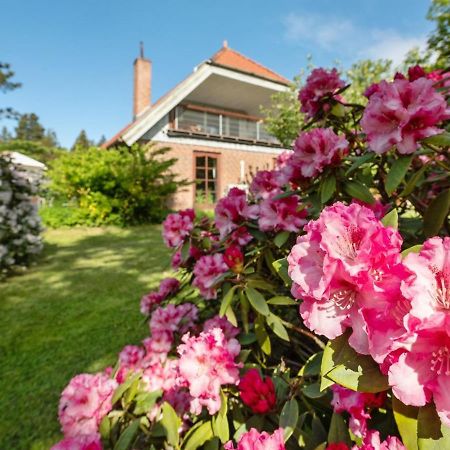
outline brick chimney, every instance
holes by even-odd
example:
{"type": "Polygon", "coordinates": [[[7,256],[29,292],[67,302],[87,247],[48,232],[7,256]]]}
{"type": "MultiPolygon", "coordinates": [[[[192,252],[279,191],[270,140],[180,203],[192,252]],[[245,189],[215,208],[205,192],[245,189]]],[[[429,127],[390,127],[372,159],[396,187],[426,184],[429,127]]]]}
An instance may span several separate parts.
{"type": "Polygon", "coordinates": [[[140,56],[134,60],[134,88],[133,111],[134,119],[138,116],[151,105],[151,60],[144,58],[144,49],[142,41],[140,44],[140,56]]]}

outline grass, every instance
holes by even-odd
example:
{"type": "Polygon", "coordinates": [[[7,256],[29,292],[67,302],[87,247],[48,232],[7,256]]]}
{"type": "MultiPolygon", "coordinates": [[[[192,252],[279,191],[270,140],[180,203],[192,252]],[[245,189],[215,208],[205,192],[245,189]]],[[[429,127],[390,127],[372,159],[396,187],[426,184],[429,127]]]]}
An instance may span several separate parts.
{"type": "Polygon", "coordinates": [[[109,228],[82,228],[51,230],[45,234],[45,250],[38,264],[24,274],[12,277],[0,285],[0,449],[47,449],[60,438],[57,410],[59,395],[72,376],[78,373],[98,371],[114,363],[118,353],[125,344],[137,343],[148,334],[148,329],[139,312],[139,300],[142,295],[156,286],[164,271],[169,269],[169,252],[163,247],[159,226],[143,226],[129,229],[109,228]]]}

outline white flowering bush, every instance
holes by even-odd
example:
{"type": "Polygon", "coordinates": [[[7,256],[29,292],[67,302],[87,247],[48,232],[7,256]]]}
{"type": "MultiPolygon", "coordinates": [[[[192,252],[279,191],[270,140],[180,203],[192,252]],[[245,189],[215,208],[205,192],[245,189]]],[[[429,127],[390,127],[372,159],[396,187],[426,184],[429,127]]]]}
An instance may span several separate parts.
{"type": "Polygon", "coordinates": [[[0,277],[4,277],[15,268],[28,266],[40,252],[43,246],[41,236],[42,226],[38,214],[37,205],[34,200],[38,189],[38,182],[30,179],[24,170],[14,164],[7,155],[0,155],[0,277]]]}

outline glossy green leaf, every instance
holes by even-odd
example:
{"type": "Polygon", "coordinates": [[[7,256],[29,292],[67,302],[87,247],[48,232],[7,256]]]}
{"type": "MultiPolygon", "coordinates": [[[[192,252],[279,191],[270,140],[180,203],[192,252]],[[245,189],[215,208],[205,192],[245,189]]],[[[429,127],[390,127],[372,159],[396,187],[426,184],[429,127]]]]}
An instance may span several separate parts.
{"type": "Polygon", "coordinates": [[[181,425],[181,420],[178,416],[176,412],[170,404],[165,401],[162,406],[162,418],[160,422],[164,428],[166,432],[167,440],[170,445],[177,447],[179,442],[179,429],[181,425]]]}
{"type": "Polygon", "coordinates": [[[344,185],[344,189],[347,193],[349,195],[354,198],[358,199],[366,203],[371,204],[375,202],[374,198],[367,186],[357,181],[347,181],[344,185]]]}
{"type": "Polygon", "coordinates": [[[221,401],[221,407],[219,411],[213,420],[212,425],[214,434],[219,438],[222,443],[226,443],[229,439],[229,426],[227,414],[228,408],[228,401],[225,395],[221,389],[220,395],[221,401]]]}
{"type": "Polygon", "coordinates": [[[408,406],[404,404],[394,396],[392,398],[392,407],[395,420],[403,442],[408,450],[418,450],[418,424],[417,420],[418,416],[419,408],[411,406],[408,406]]]}
{"type": "Polygon", "coordinates": [[[181,261],[184,262],[189,258],[190,242],[189,240],[188,240],[184,242],[181,248],[181,261]]]}
{"type": "Polygon", "coordinates": [[[103,439],[108,440],[110,435],[111,425],[110,420],[108,416],[104,416],[100,423],[99,428],[99,432],[102,438],[103,439]]]}
{"type": "Polygon", "coordinates": [[[279,425],[283,430],[285,443],[292,434],[297,424],[299,412],[298,404],[297,399],[293,398],[286,402],[280,414],[279,425]]]}
{"type": "Polygon", "coordinates": [[[320,385],[317,381],[317,383],[314,383],[306,385],[302,387],[302,394],[309,398],[314,399],[322,397],[327,394],[326,393],[326,392],[320,390],[320,385]]]}
{"type": "Polygon", "coordinates": [[[262,317],[264,316],[260,316],[256,319],[255,324],[255,334],[259,345],[261,349],[265,354],[270,355],[271,353],[271,343],[270,338],[264,326],[264,323],[262,317]]]}
{"type": "Polygon", "coordinates": [[[397,159],[396,159],[390,168],[385,180],[385,189],[387,194],[390,195],[393,193],[403,180],[412,161],[412,156],[401,156],[397,159]]]}
{"type": "Polygon", "coordinates": [[[434,404],[431,403],[419,409],[418,418],[418,429],[417,433],[418,437],[418,446],[419,450],[439,450],[450,449],[450,428],[442,424],[436,411],[434,404]]]}
{"type": "Polygon", "coordinates": [[[288,265],[287,260],[288,259],[285,258],[277,260],[273,263],[273,266],[280,277],[284,282],[286,286],[291,286],[292,282],[288,274],[288,265]]]}
{"type": "Polygon", "coordinates": [[[439,194],[437,197],[432,200],[427,209],[424,216],[424,221],[423,225],[424,233],[426,237],[431,237],[437,235],[442,227],[449,213],[450,205],[450,189],[447,189],[439,194]]]}
{"type": "Polygon", "coordinates": [[[372,152],[368,152],[363,155],[355,158],[354,161],[350,167],[346,172],[345,175],[347,176],[362,165],[374,159],[376,155],[372,152]]]}
{"type": "Polygon", "coordinates": [[[263,295],[258,291],[252,287],[246,287],[245,292],[250,304],[254,310],[265,316],[269,315],[270,311],[265,299],[263,295]]]}
{"type": "Polygon", "coordinates": [[[152,409],[156,402],[162,395],[162,391],[161,389],[151,392],[147,392],[136,395],[136,405],[134,409],[134,414],[138,415],[148,413],[152,409]]]}
{"type": "Polygon", "coordinates": [[[398,229],[398,214],[396,209],[393,209],[387,214],[383,217],[381,221],[385,227],[389,226],[395,229],[398,229]]]}
{"type": "Polygon", "coordinates": [[[325,204],[333,195],[336,189],[336,179],[334,175],[335,174],[329,174],[322,182],[320,189],[321,201],[322,204],[325,204]]]}
{"type": "Polygon", "coordinates": [[[186,442],[183,447],[183,450],[194,450],[198,449],[214,436],[212,426],[210,421],[209,421],[202,424],[191,433],[186,436],[186,442]]]}
{"type": "Polygon", "coordinates": [[[221,317],[224,316],[228,308],[229,308],[234,297],[234,295],[235,291],[237,287],[236,285],[231,287],[222,299],[219,311],[219,314],[221,317]]]}
{"type": "Polygon", "coordinates": [[[275,237],[273,241],[275,245],[279,248],[281,248],[287,241],[288,240],[291,233],[288,231],[280,231],[275,237]]]}
{"type": "Polygon", "coordinates": [[[328,443],[337,443],[344,442],[350,449],[351,445],[351,441],[347,424],[341,414],[334,412],[331,419],[328,435],[328,440],[327,438],[328,443]]]}
{"type": "Polygon", "coordinates": [[[284,340],[289,342],[290,341],[289,336],[286,329],[283,324],[281,318],[276,315],[272,313],[270,313],[266,316],[266,320],[268,325],[277,336],[284,340]]]}
{"type": "Polygon", "coordinates": [[[298,376],[302,376],[306,377],[319,375],[321,371],[321,366],[323,354],[323,351],[314,354],[310,356],[303,367],[299,370],[298,376]]]}
{"type": "Polygon", "coordinates": [[[208,441],[204,444],[204,450],[219,450],[220,446],[220,439],[216,437],[214,437],[208,441]]]}
{"type": "Polygon", "coordinates": [[[445,147],[449,147],[450,145],[450,133],[444,131],[444,132],[434,136],[429,137],[425,139],[424,140],[425,143],[428,143],[433,145],[445,147]]]}
{"type": "Polygon", "coordinates": [[[423,244],[419,244],[408,248],[401,252],[401,254],[402,258],[406,257],[409,253],[419,253],[423,246],[423,244]]]}
{"type": "Polygon", "coordinates": [[[123,431],[115,446],[114,445],[114,450],[126,450],[130,449],[133,443],[140,425],[140,419],[136,419],[123,431]]]}
{"type": "Polygon", "coordinates": [[[124,394],[135,381],[140,378],[141,374],[139,373],[135,373],[127,378],[123,383],[119,385],[117,389],[116,389],[112,398],[112,404],[115,404],[124,394]]]}
{"type": "Polygon", "coordinates": [[[293,305],[298,306],[298,302],[297,302],[291,298],[286,296],[275,296],[266,301],[268,302],[266,303],[273,305],[288,306],[293,305]]]}
{"type": "Polygon", "coordinates": [[[404,188],[400,193],[399,196],[404,197],[406,197],[412,193],[416,186],[419,181],[423,175],[428,166],[425,164],[416,172],[408,179],[404,188]]]}

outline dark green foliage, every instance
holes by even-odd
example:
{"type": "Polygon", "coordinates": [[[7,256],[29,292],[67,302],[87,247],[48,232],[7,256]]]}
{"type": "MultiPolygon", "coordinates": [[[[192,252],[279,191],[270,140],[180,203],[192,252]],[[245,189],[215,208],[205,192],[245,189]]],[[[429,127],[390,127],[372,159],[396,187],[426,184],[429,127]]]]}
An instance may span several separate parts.
{"type": "Polygon", "coordinates": [[[42,143],[38,142],[27,141],[17,140],[10,140],[12,141],[0,142],[0,153],[3,151],[15,151],[21,153],[39,161],[45,164],[49,164],[53,160],[60,156],[67,154],[67,151],[60,148],[52,147],[47,146],[42,143]]]}
{"type": "MultiPolygon", "coordinates": [[[[6,63],[0,62],[0,90],[4,93],[11,91],[20,87],[22,84],[11,80],[15,74],[11,69],[10,64],[6,63]]],[[[0,118],[4,117],[9,118],[18,118],[18,113],[9,107],[5,108],[0,108],[0,118]]]]}
{"type": "Polygon", "coordinates": [[[150,147],[141,147],[136,145],[130,148],[124,147],[107,150],[96,148],[67,153],[54,162],[49,173],[51,179],[50,192],[57,201],[58,206],[43,210],[43,217],[47,224],[52,226],[69,225],[76,223],[83,223],[88,225],[113,224],[125,225],[143,223],[154,223],[162,221],[168,211],[167,204],[168,199],[184,182],[176,182],[176,176],[169,171],[176,160],[167,158],[168,148],[154,150],[150,147]],[[66,212],[61,212],[61,203],[65,209],[67,203],[74,205],[66,212]],[[66,216],[68,223],[61,223],[66,216]]]}
{"type": "Polygon", "coordinates": [[[19,140],[40,141],[44,139],[45,133],[45,128],[41,125],[39,121],[39,117],[34,113],[21,115],[17,126],[15,130],[15,138],[19,140]]]}
{"type": "Polygon", "coordinates": [[[85,130],[81,130],[74,143],[71,148],[72,151],[79,150],[85,150],[95,145],[93,141],[89,139],[85,130]]]}
{"type": "Polygon", "coordinates": [[[436,65],[439,68],[444,68],[448,67],[450,59],[450,0],[433,0],[427,15],[427,19],[435,22],[435,29],[428,39],[428,49],[437,54],[436,65]]]}

